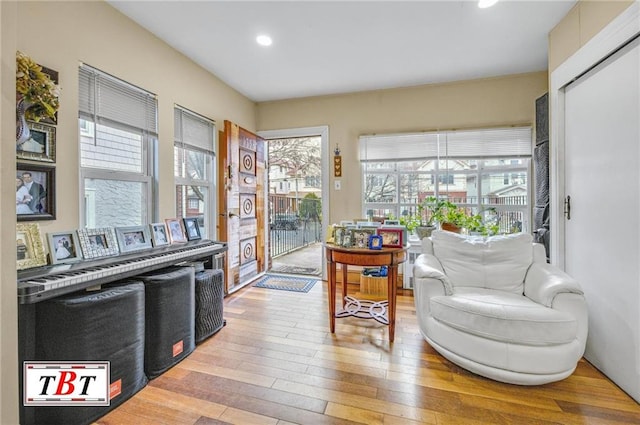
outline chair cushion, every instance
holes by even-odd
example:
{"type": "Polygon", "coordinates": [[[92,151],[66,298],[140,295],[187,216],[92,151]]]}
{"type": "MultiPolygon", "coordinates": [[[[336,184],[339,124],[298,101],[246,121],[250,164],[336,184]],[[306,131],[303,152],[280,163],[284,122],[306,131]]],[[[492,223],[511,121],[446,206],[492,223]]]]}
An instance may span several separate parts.
{"type": "Polygon", "coordinates": [[[521,233],[488,237],[470,237],[443,231],[434,231],[432,235],[433,250],[434,254],[440,261],[446,274],[454,287],[461,286],[469,286],[501,290],[519,294],[523,294],[525,274],[533,259],[532,236],[525,233],[521,233]]]}
{"type": "Polygon", "coordinates": [[[577,324],[575,318],[568,313],[548,308],[537,303],[524,296],[501,291],[477,288],[463,288],[454,289],[454,294],[450,296],[435,296],[430,299],[431,314],[435,319],[459,330],[482,337],[504,342],[531,345],[541,345],[546,346],[567,343],[575,339],[577,334],[577,324]]]}

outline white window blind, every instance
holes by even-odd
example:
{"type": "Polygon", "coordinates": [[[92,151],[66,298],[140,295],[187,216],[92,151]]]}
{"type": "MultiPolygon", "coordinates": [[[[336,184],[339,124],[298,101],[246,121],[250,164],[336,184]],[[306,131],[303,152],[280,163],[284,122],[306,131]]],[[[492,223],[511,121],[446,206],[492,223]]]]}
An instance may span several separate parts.
{"type": "Polygon", "coordinates": [[[204,150],[208,152],[214,152],[215,134],[215,122],[178,106],[174,107],[174,137],[176,145],[186,145],[204,150]]]}
{"type": "Polygon", "coordinates": [[[79,109],[80,115],[88,118],[98,123],[115,122],[137,128],[148,132],[153,135],[157,135],[157,102],[156,95],[102,72],[85,64],[81,64],[79,74],[79,109]]]}
{"type": "Polygon", "coordinates": [[[503,128],[456,131],[378,135],[364,135],[360,137],[359,143],[360,161],[392,161],[449,158],[472,158],[527,157],[531,156],[532,144],[531,127],[512,127],[503,128]]]}

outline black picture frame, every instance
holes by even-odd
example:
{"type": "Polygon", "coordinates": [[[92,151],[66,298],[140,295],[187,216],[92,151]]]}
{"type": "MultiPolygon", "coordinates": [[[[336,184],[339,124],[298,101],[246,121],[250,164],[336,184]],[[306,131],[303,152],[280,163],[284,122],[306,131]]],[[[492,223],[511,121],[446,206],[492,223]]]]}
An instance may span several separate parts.
{"type": "Polygon", "coordinates": [[[183,220],[185,233],[188,241],[197,240],[202,239],[199,225],[198,221],[198,217],[184,217],[183,220]]]}
{"type": "Polygon", "coordinates": [[[30,163],[18,161],[16,168],[16,207],[17,221],[54,220],[56,216],[55,167],[47,165],[30,163]],[[18,180],[22,181],[22,187],[27,188],[26,192],[18,186],[18,180]],[[25,182],[28,174],[32,183],[29,189],[29,182],[25,182]]]}

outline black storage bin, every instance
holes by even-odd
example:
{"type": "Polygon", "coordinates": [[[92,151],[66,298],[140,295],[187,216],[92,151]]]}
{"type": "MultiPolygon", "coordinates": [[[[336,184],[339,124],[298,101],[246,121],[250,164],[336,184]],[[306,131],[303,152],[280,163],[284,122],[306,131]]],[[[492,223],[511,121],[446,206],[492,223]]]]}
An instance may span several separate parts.
{"type": "Polygon", "coordinates": [[[223,270],[218,269],[214,270],[203,270],[195,274],[195,339],[196,343],[200,343],[221,329],[225,323],[223,317],[224,279],[224,274],[223,270]]]}
{"type": "Polygon", "coordinates": [[[144,372],[144,337],[145,333],[144,310],[145,287],[140,281],[123,281],[103,287],[99,291],[75,293],[39,303],[36,308],[36,358],[40,361],[110,361],[110,382],[113,387],[119,387],[120,393],[113,396],[109,406],[87,406],[31,407],[25,408],[33,411],[29,416],[34,418],[34,424],[41,425],[49,424],[62,425],[89,424],[121,404],[145,386],[148,382],[144,372]]]}
{"type": "Polygon", "coordinates": [[[149,379],[155,378],[190,354],[195,348],[194,324],[195,311],[194,280],[194,269],[190,267],[170,267],[152,273],[136,276],[145,283],[145,373],[149,379]]]}

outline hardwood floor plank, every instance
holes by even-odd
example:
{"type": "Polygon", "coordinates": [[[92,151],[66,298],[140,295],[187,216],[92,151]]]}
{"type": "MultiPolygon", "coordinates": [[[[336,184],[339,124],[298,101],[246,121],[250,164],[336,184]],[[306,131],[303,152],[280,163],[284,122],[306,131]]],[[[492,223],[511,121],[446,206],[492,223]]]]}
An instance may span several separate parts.
{"type": "Polygon", "coordinates": [[[412,296],[398,296],[396,339],[392,345],[388,340],[388,328],[374,321],[352,318],[336,319],[336,334],[329,333],[326,281],[306,293],[271,290],[249,286],[224,299],[224,315],[228,325],[199,345],[192,354],[156,379],[128,401],[96,422],[101,425],[145,425],[149,424],[208,425],[238,424],[277,425],[367,424],[400,425],[433,424],[444,425],[547,425],[551,424],[574,425],[616,425],[640,423],[640,406],[585,360],[580,361],[574,374],[562,381],[540,386],[520,386],[504,384],[480,377],[451,363],[430,347],[419,333],[412,296]]]}
{"type": "Polygon", "coordinates": [[[328,403],[325,413],[329,415],[345,419],[351,420],[358,423],[364,423],[372,425],[383,425],[384,421],[384,414],[370,411],[365,409],[360,409],[335,403],[328,403]]]}

